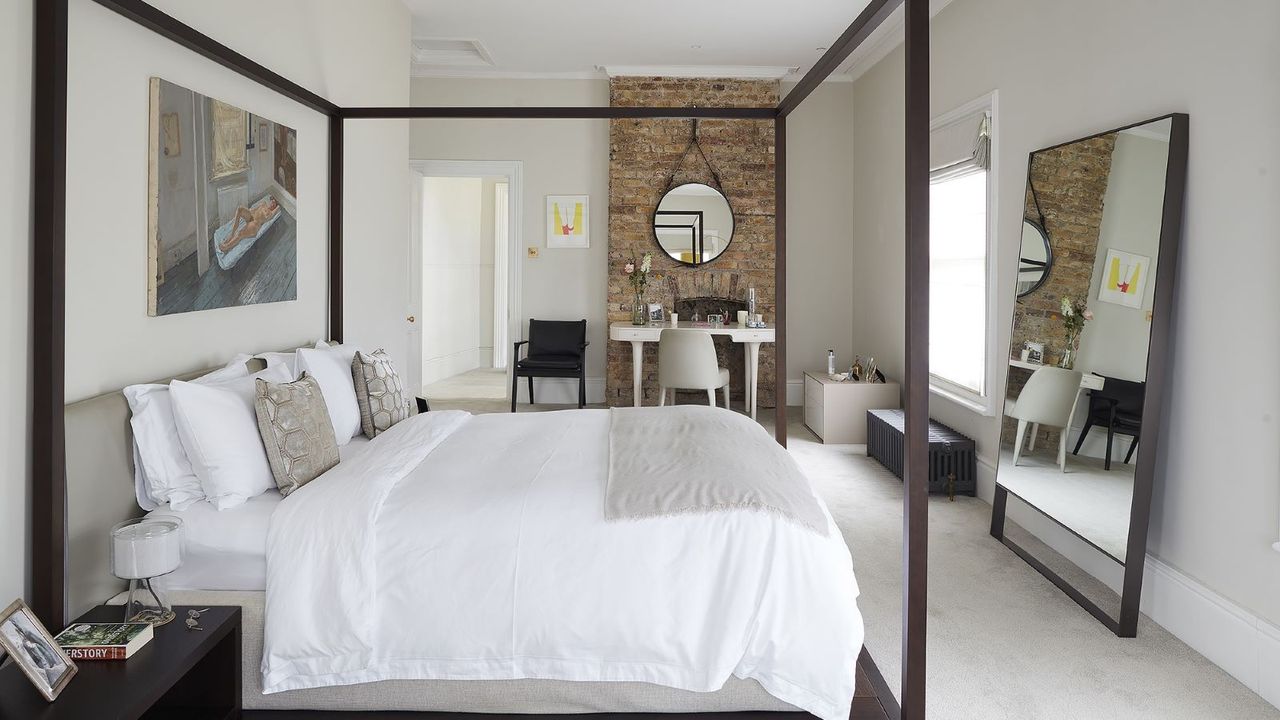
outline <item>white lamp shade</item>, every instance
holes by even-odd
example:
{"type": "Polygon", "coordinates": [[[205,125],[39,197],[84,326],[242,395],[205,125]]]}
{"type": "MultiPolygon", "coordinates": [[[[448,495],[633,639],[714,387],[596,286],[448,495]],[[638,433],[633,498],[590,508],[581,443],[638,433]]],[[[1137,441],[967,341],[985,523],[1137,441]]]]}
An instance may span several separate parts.
{"type": "Polygon", "coordinates": [[[152,519],[143,518],[127,521],[114,527],[111,532],[111,558],[113,575],[123,579],[142,579],[156,577],[176,570],[182,564],[182,521],[177,518],[164,517],[152,519]]]}

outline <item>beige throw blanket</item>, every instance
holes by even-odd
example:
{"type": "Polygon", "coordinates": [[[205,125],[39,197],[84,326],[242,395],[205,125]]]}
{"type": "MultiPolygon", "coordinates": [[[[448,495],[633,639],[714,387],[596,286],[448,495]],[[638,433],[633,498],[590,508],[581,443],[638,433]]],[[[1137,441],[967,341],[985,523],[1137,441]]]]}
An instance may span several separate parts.
{"type": "Polygon", "coordinates": [[[739,413],[706,406],[681,406],[677,407],[616,408],[610,409],[609,470],[604,516],[609,520],[642,518],[687,513],[746,509],[772,512],[826,537],[830,520],[792,457],[758,423],[739,413]]]}

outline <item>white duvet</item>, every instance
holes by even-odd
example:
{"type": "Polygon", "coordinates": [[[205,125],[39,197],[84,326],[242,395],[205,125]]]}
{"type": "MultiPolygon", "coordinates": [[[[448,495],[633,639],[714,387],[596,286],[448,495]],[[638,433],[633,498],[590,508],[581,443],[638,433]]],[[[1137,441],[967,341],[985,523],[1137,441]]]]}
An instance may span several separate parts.
{"type": "MultiPolygon", "coordinates": [[[[429,412],[392,427],[358,457],[343,463],[286,498],[272,517],[268,540],[265,644],[262,669],[264,692],[399,679],[541,679],[647,682],[694,691],[717,691],[730,675],[756,680],[771,695],[825,719],[847,718],[854,690],[855,662],[864,637],[850,555],[823,505],[830,531],[825,538],[771,512],[738,510],[633,520],[604,520],[604,496],[608,467],[608,410],[470,416],[459,412],[429,412]]],[[[653,452],[663,452],[663,437],[654,437],[653,452]]]]}

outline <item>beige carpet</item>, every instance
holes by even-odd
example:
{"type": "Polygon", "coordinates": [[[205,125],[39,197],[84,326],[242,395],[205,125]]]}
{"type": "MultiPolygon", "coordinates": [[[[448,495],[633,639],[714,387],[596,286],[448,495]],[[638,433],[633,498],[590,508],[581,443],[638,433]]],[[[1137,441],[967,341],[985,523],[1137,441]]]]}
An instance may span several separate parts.
{"type": "Polygon", "coordinates": [[[508,378],[506,369],[481,368],[473,370],[426,385],[423,389],[423,396],[430,401],[438,400],[501,399],[508,397],[508,378]]]}
{"type": "MultiPolygon", "coordinates": [[[[928,686],[928,718],[936,720],[1280,720],[1279,711],[1144,616],[1136,639],[1118,639],[988,533],[991,507],[979,499],[935,497],[930,504],[928,686]]],[[[803,427],[794,408],[789,425],[789,448],[815,484],[842,529],[853,556],[861,595],[858,603],[865,619],[867,648],[895,693],[900,685],[902,483],[856,446],[823,446],[803,427]]],[[[455,407],[480,412],[506,411],[502,401],[435,404],[433,408],[455,407]]],[[[537,410],[565,409],[569,406],[538,406],[537,410]]],[[[770,427],[771,412],[759,413],[770,427]]]]}

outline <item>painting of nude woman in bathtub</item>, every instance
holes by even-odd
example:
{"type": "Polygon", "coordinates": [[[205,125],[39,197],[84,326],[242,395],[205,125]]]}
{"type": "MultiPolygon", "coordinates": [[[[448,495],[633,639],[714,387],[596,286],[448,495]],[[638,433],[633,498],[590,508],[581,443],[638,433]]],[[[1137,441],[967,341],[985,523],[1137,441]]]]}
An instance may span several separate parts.
{"type": "Polygon", "coordinates": [[[150,81],[150,129],[148,208],[148,315],[156,316],[256,304],[290,301],[297,299],[297,139],[295,130],[238,107],[154,77],[150,81]]]}

